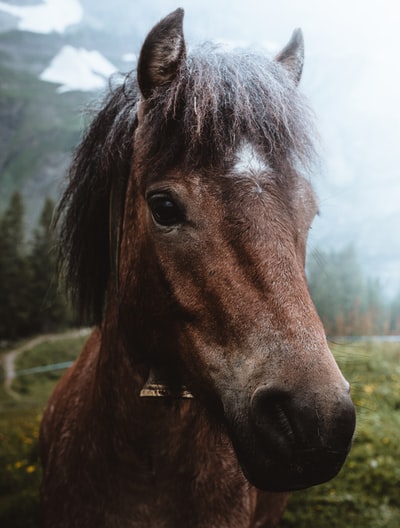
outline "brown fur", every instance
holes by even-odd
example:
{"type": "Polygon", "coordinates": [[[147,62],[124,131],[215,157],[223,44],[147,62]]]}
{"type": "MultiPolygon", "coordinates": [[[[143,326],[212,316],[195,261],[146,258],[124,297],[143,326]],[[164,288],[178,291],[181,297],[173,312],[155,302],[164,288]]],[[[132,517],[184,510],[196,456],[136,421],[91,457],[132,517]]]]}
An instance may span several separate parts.
{"type": "Polygon", "coordinates": [[[354,412],[345,382],[328,349],[321,324],[309,296],[304,271],[307,232],[318,207],[311,186],[301,173],[313,153],[305,107],[296,89],[302,56],[298,35],[286,49],[283,64],[244,53],[227,55],[218,50],[198,50],[187,58],[182,33],[182,10],[178,10],[158,24],[146,39],[139,62],[138,86],[130,78],[110,95],[77,151],[62,204],[61,257],[67,264],[67,279],[82,313],[91,316],[98,324],[77,361],[61,380],[49,402],[41,428],[41,450],[44,469],[42,496],[46,527],[148,528],[276,528],[287,502],[286,490],[302,488],[327,480],[338,472],[348,452],[354,427],[354,412]],[[185,384],[194,395],[194,400],[140,398],[140,392],[152,371],[161,372],[172,392],[185,384]],[[260,164],[244,168],[249,143],[260,164]],[[171,206],[176,218],[163,224],[163,215],[171,206]]]}

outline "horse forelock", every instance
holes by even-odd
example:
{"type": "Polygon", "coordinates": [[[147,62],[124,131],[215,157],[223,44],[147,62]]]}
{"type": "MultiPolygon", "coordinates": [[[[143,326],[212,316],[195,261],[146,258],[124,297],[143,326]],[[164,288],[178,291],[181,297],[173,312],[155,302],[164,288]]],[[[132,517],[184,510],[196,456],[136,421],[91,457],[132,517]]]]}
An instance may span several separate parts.
{"type": "Polygon", "coordinates": [[[243,141],[254,143],[273,167],[280,168],[289,162],[293,167],[310,169],[314,158],[314,129],[311,114],[305,101],[287,72],[278,62],[270,60],[263,55],[246,50],[226,52],[217,46],[206,44],[194,49],[183,62],[180,71],[168,88],[160,87],[148,102],[146,143],[149,150],[147,158],[168,165],[168,160],[179,161],[187,168],[214,167],[233,163],[235,153],[243,141]]]}

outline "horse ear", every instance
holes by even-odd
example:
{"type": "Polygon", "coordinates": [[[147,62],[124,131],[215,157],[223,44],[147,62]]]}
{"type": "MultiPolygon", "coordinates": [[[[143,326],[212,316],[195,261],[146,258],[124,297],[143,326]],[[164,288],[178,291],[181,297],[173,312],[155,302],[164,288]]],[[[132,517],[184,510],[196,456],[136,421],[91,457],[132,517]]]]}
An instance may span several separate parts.
{"type": "Polygon", "coordinates": [[[299,28],[294,30],[290,40],[288,43],[275,58],[275,60],[281,63],[290,74],[297,85],[300,81],[304,62],[304,41],[302,32],[299,28]]]}
{"type": "Polygon", "coordinates": [[[158,23],[150,32],[145,40],[140,53],[138,64],[138,81],[139,87],[144,98],[148,98],[157,87],[170,83],[176,75],[179,67],[186,54],[186,47],[183,32],[183,19],[184,13],[183,9],[177,9],[158,23]]]}

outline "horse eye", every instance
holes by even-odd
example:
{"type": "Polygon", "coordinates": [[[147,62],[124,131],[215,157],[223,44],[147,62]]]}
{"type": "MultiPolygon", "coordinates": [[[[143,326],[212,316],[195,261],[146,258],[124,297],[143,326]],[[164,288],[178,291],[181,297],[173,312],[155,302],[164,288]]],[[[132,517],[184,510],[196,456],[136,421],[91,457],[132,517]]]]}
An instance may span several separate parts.
{"type": "Polygon", "coordinates": [[[184,213],[181,208],[169,194],[155,194],[149,197],[148,202],[154,219],[156,223],[162,226],[171,226],[184,222],[184,213]]]}

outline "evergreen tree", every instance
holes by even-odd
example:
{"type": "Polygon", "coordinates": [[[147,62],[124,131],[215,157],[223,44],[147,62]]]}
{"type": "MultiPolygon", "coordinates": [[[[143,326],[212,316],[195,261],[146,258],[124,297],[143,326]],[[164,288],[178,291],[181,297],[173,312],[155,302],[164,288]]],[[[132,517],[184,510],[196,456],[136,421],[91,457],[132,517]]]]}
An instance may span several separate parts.
{"type": "Polygon", "coordinates": [[[359,304],[362,286],[361,275],[353,246],[349,246],[338,252],[332,251],[328,253],[319,251],[312,253],[308,268],[309,288],[318,312],[324,324],[326,332],[331,335],[342,335],[348,333],[350,325],[354,326],[354,315],[353,311],[355,304],[359,304]]]}
{"type": "Polygon", "coordinates": [[[363,312],[365,334],[370,335],[374,334],[378,335],[382,335],[388,332],[387,310],[382,295],[382,290],[381,285],[378,279],[374,279],[368,278],[366,281],[365,290],[363,312]]]}
{"type": "Polygon", "coordinates": [[[56,243],[54,231],[52,227],[52,223],[54,208],[54,202],[48,198],[45,201],[37,226],[34,232],[33,239],[32,248],[29,259],[31,272],[30,303],[31,310],[30,317],[32,328],[35,332],[51,331],[67,323],[67,309],[65,299],[62,295],[57,285],[56,268],[56,253],[55,249],[56,243]]]}
{"type": "Polygon", "coordinates": [[[15,192],[12,196],[9,204],[0,221],[0,338],[5,339],[14,339],[29,332],[29,307],[28,294],[30,279],[25,253],[24,230],[24,205],[20,192],[15,192]]]}
{"type": "Polygon", "coordinates": [[[70,318],[65,297],[60,292],[57,286],[56,273],[55,236],[51,226],[54,207],[54,203],[49,198],[45,201],[43,209],[33,236],[30,253],[28,253],[24,237],[24,204],[20,193],[15,191],[8,206],[0,220],[0,339],[13,340],[31,334],[46,331],[51,331],[66,325],[70,322],[70,318]]]}
{"type": "Polygon", "coordinates": [[[388,328],[388,333],[394,335],[400,334],[400,290],[391,302],[389,307],[388,328]]]}
{"type": "Polygon", "coordinates": [[[385,311],[379,281],[365,278],[362,268],[359,262],[354,247],[350,245],[339,251],[322,252],[318,251],[312,253],[308,268],[308,279],[310,292],[318,312],[328,335],[356,335],[379,334],[385,332],[385,311]]]}

